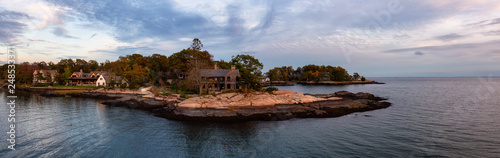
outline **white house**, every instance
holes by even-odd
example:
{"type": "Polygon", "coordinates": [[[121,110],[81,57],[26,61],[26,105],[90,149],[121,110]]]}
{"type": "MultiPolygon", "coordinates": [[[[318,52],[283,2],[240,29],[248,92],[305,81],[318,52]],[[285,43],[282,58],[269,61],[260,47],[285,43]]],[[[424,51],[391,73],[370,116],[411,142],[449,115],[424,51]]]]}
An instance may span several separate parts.
{"type": "Polygon", "coordinates": [[[126,80],[120,76],[112,77],[108,75],[100,75],[96,82],[96,86],[103,86],[105,87],[110,86],[110,83],[113,79],[114,81],[115,87],[119,87],[122,84],[126,84],[127,88],[128,86],[128,84],[126,80]]]}

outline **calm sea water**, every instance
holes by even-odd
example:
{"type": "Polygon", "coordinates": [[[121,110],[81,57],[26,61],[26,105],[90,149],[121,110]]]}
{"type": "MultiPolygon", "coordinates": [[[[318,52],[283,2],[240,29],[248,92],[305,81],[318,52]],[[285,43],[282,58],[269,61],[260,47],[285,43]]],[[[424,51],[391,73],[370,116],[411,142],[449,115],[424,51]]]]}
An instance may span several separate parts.
{"type": "MultiPolygon", "coordinates": [[[[252,122],[236,124],[196,123],[177,122],[156,117],[146,112],[118,107],[107,107],[92,99],[64,98],[46,98],[31,94],[18,94],[16,114],[17,145],[15,152],[7,148],[8,127],[7,116],[9,108],[4,103],[0,112],[0,157],[430,157],[500,157],[500,78],[372,78],[387,84],[379,85],[315,86],[295,86],[278,88],[310,93],[331,93],[342,90],[354,92],[369,92],[389,99],[394,105],[386,109],[348,115],[336,118],[308,119],[298,119],[274,122],[252,122]]],[[[5,103],[7,99],[4,92],[0,92],[0,101],[5,103]]]]}

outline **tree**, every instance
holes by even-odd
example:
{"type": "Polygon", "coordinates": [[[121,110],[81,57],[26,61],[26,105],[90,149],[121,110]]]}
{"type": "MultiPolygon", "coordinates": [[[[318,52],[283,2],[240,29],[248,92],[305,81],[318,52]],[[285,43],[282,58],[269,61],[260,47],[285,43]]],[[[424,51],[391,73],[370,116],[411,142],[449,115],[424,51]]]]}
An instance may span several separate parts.
{"type": "Polygon", "coordinates": [[[335,75],[336,81],[345,81],[349,80],[349,75],[347,71],[343,68],[339,66],[337,66],[335,70],[335,75]]]}
{"type": "MultiPolygon", "coordinates": [[[[33,81],[33,73],[36,69],[36,67],[37,67],[35,63],[31,64],[28,62],[24,62],[16,66],[16,80],[14,80],[18,83],[32,83],[33,81]]],[[[4,71],[4,73],[7,73],[7,71],[4,71]]],[[[7,65],[6,63],[5,65],[7,65]]],[[[6,66],[5,68],[7,68],[6,66]]]]}
{"type": "Polygon", "coordinates": [[[45,74],[46,78],[45,76],[46,80],[47,83],[52,83],[52,75],[48,72],[46,72],[45,74]]]}
{"type": "Polygon", "coordinates": [[[168,62],[168,57],[158,54],[153,54],[152,56],[148,57],[147,57],[149,62],[151,66],[150,71],[150,81],[151,81],[156,85],[161,84],[159,85],[163,84],[162,81],[166,76],[167,72],[170,70],[168,66],[169,60],[168,62]]]}
{"type": "Polygon", "coordinates": [[[95,71],[99,69],[99,63],[97,61],[93,60],[89,60],[87,64],[87,68],[85,69],[88,69],[90,71],[95,71]]]}
{"type": "Polygon", "coordinates": [[[37,77],[37,83],[41,81],[41,80],[45,80],[45,78],[43,74],[41,73],[37,73],[36,79],[37,77]]]}
{"type": "Polygon", "coordinates": [[[48,64],[48,69],[52,69],[50,70],[55,69],[55,65],[51,60],[48,64]]]}
{"type": "Polygon", "coordinates": [[[201,96],[203,84],[205,83],[204,77],[203,79],[201,72],[202,70],[208,66],[204,63],[197,60],[192,60],[189,65],[190,65],[191,68],[190,69],[188,72],[187,78],[188,84],[188,88],[191,88],[196,89],[196,90],[201,96]]]}
{"type": "Polygon", "coordinates": [[[186,49],[184,49],[179,52],[175,53],[168,57],[169,63],[169,67],[173,70],[179,70],[184,73],[187,73],[190,68],[189,65],[190,61],[194,59],[196,60],[195,57],[201,62],[205,63],[207,65],[212,66],[214,65],[213,56],[207,51],[197,51],[190,48],[186,49]]]}
{"type": "Polygon", "coordinates": [[[39,62],[38,63],[36,62],[33,63],[36,64],[38,69],[41,70],[49,68],[48,67],[47,63],[43,61],[39,62]]]}
{"type": "Polygon", "coordinates": [[[220,61],[215,61],[215,63],[219,68],[224,69],[231,69],[231,65],[233,65],[229,62],[227,62],[223,60],[218,60],[220,61]]]}
{"type": "Polygon", "coordinates": [[[360,75],[359,74],[355,72],[355,74],[354,72],[352,77],[356,80],[360,79],[360,75]]]}
{"type": "MultiPolygon", "coordinates": [[[[190,67],[188,71],[187,81],[188,81],[189,88],[195,88],[198,92],[200,96],[202,92],[202,84],[204,84],[204,80],[201,73],[202,69],[206,69],[208,65],[207,66],[206,61],[200,60],[207,57],[203,57],[205,51],[202,52],[201,49],[203,45],[199,39],[195,38],[192,42],[191,48],[189,50],[193,52],[193,56],[189,61],[188,67],[189,66],[190,67]]],[[[212,55],[208,56],[209,61],[213,61],[211,60],[211,56],[212,55]]]]}
{"type": "Polygon", "coordinates": [[[108,85],[106,85],[112,89],[114,89],[116,82],[114,77],[112,78],[111,79],[108,85]]]}
{"type": "Polygon", "coordinates": [[[261,71],[263,67],[263,64],[257,59],[250,55],[246,55],[240,54],[241,55],[233,56],[231,62],[231,63],[236,66],[237,69],[239,69],[240,75],[239,80],[239,84],[242,85],[246,86],[248,88],[256,90],[260,90],[262,86],[260,80],[262,77],[262,73],[261,71]]]}
{"type": "Polygon", "coordinates": [[[55,79],[58,84],[61,85],[65,85],[65,81],[67,77],[66,78],[64,73],[58,73],[60,74],[56,75],[55,79]]]}
{"type": "Polygon", "coordinates": [[[270,77],[268,78],[272,81],[279,81],[281,80],[281,76],[279,74],[279,69],[281,68],[276,67],[270,70],[266,73],[267,77],[270,77]]]}
{"type": "Polygon", "coordinates": [[[198,51],[200,51],[203,46],[203,45],[199,39],[198,38],[194,38],[191,45],[191,49],[198,51]]]}
{"type": "Polygon", "coordinates": [[[147,76],[149,73],[149,68],[140,66],[140,65],[136,63],[131,67],[127,67],[127,71],[124,72],[124,76],[126,77],[129,82],[130,89],[131,88],[135,88],[138,86],[140,86],[147,82],[147,76]]]}
{"type": "Polygon", "coordinates": [[[86,69],[87,63],[88,62],[82,59],[76,59],[75,66],[73,69],[73,71],[79,71],[81,69],[86,72],[91,71],[86,69]]]}

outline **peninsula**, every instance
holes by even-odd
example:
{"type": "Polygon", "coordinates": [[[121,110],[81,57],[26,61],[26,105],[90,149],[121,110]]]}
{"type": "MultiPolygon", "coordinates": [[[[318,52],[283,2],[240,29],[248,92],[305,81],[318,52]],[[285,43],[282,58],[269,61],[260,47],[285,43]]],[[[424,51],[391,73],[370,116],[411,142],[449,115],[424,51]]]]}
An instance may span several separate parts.
{"type": "Polygon", "coordinates": [[[88,93],[73,94],[72,97],[87,97],[105,99],[110,99],[101,103],[110,106],[126,107],[130,108],[146,110],[152,113],[156,116],[173,120],[201,122],[236,122],[259,121],[275,121],[286,120],[294,118],[319,118],[336,117],[345,115],[356,112],[362,112],[390,107],[391,103],[383,101],[387,99],[377,97],[368,93],[352,93],[345,91],[341,91],[331,94],[307,94],[284,90],[271,93],[265,92],[243,93],[225,93],[217,95],[209,95],[194,97],[188,99],[178,98],[172,96],[162,98],[145,95],[117,94],[112,93],[108,94],[88,93]]]}

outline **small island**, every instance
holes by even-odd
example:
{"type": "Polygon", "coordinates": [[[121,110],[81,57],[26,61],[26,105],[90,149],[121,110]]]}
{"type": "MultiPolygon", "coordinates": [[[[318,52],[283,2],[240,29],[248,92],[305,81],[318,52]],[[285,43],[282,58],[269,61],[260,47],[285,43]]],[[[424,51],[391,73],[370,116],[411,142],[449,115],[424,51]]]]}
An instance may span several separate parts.
{"type": "Polygon", "coordinates": [[[320,118],[337,117],[356,112],[362,112],[390,107],[391,103],[385,102],[386,98],[380,98],[368,93],[352,93],[345,91],[341,91],[331,94],[312,94],[298,93],[293,91],[281,90],[282,91],[243,93],[224,93],[216,95],[207,95],[195,97],[187,99],[172,97],[166,97],[164,98],[145,95],[141,96],[126,94],[102,94],[90,93],[74,94],[73,97],[91,97],[109,100],[102,103],[109,106],[126,107],[136,109],[140,109],[148,111],[159,117],[174,120],[196,122],[236,122],[259,121],[280,121],[295,118],[320,118]]]}

